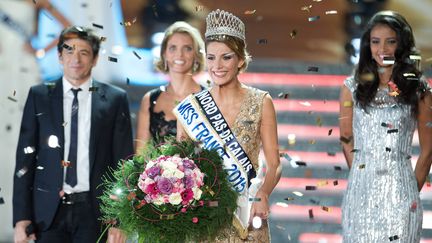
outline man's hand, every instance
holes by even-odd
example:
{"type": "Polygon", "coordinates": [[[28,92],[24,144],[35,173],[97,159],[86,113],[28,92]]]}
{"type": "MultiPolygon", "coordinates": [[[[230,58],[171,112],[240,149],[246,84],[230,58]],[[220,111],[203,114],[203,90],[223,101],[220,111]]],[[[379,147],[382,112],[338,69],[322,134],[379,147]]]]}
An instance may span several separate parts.
{"type": "Polygon", "coordinates": [[[127,238],[126,234],[121,230],[117,228],[113,227],[111,227],[108,232],[108,243],[125,243],[127,238]]]}
{"type": "Polygon", "coordinates": [[[34,233],[31,233],[31,234],[27,236],[26,229],[31,223],[31,221],[29,220],[21,220],[23,221],[18,221],[15,226],[14,237],[14,242],[17,243],[26,243],[30,241],[31,240],[36,240],[36,237],[34,233]]]}

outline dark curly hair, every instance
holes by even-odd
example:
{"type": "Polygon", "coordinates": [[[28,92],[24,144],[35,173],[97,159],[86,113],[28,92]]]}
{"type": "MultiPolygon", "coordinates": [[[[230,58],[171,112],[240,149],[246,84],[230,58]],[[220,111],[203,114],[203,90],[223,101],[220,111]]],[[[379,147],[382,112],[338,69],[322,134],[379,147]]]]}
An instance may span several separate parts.
{"type": "Polygon", "coordinates": [[[415,41],[411,27],[403,16],[396,12],[392,11],[382,11],[375,14],[368,22],[366,29],[361,38],[359,62],[355,70],[354,78],[358,84],[355,94],[354,94],[357,101],[362,108],[366,109],[374,98],[377,92],[379,85],[378,65],[372,57],[370,46],[370,38],[371,30],[377,25],[382,24],[386,25],[396,32],[397,38],[397,48],[395,52],[395,61],[392,73],[391,78],[401,92],[397,97],[398,102],[410,105],[414,114],[417,114],[418,108],[419,93],[423,94],[425,90],[425,86],[420,80],[422,74],[418,67],[419,65],[418,61],[410,59],[410,55],[420,55],[415,46],[415,41]],[[403,76],[407,73],[415,74],[415,77],[411,76],[403,76]],[[374,78],[365,80],[365,76],[373,77],[374,78]]]}

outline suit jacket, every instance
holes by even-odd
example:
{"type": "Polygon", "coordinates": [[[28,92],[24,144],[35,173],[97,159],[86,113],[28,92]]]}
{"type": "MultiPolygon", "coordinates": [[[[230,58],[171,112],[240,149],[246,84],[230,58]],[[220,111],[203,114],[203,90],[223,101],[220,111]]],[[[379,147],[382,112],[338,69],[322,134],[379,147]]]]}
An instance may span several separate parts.
{"type": "MultiPolygon", "coordinates": [[[[61,200],[59,193],[62,189],[64,169],[61,162],[64,158],[63,97],[62,79],[53,83],[43,84],[34,86],[30,89],[24,109],[16,157],[16,165],[14,178],[13,199],[13,224],[21,220],[31,220],[38,230],[46,230],[51,224],[61,200]],[[58,137],[59,147],[55,148],[48,147],[48,138],[53,135],[58,137]],[[36,151],[32,153],[24,153],[27,147],[33,147],[36,151]]],[[[103,188],[99,186],[109,167],[116,168],[119,160],[127,157],[133,154],[133,144],[131,123],[127,95],[125,91],[110,85],[94,81],[91,86],[93,91],[91,101],[91,120],[89,158],[90,162],[90,191],[96,219],[100,216],[98,197],[102,194],[103,188]]]]}

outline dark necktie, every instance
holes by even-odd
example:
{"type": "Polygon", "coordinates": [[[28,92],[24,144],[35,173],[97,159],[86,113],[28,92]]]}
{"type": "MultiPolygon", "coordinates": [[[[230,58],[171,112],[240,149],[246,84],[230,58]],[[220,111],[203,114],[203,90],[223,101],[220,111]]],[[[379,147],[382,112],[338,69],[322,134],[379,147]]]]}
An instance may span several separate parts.
{"type": "Polygon", "coordinates": [[[71,89],[74,95],[74,98],[72,103],[71,118],[71,126],[70,141],[70,145],[68,159],[70,163],[66,170],[66,183],[72,187],[74,187],[77,183],[77,162],[78,130],[78,111],[79,107],[78,102],[78,92],[82,90],[81,89],[71,89]]]}

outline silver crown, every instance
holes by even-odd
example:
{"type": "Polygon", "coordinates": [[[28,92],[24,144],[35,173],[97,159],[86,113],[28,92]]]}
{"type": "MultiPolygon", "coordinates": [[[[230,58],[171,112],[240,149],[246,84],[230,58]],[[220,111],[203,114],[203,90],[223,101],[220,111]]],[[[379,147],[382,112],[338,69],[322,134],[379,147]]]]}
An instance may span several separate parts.
{"type": "Polygon", "coordinates": [[[211,36],[226,35],[231,36],[239,38],[245,42],[245,26],[243,22],[239,18],[232,14],[226,11],[217,9],[217,10],[213,11],[209,13],[206,19],[206,25],[205,39],[211,36]]]}

